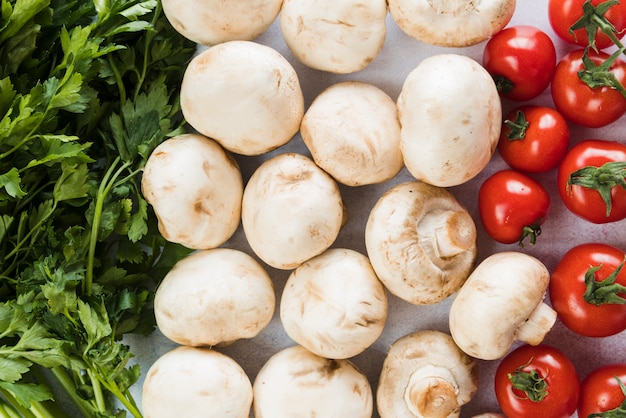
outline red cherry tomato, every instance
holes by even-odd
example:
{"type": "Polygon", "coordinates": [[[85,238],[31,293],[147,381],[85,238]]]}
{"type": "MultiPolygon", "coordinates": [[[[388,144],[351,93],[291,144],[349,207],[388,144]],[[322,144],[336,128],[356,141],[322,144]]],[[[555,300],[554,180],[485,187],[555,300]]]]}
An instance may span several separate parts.
{"type": "Polygon", "coordinates": [[[605,413],[611,411],[616,412],[614,415],[605,414],[601,416],[623,416],[623,413],[626,409],[626,387],[620,386],[626,384],[626,364],[621,363],[603,365],[595,369],[584,378],[581,384],[580,396],[578,408],[578,415],[581,417],[587,417],[593,414],[605,413]],[[622,415],[619,415],[616,410],[621,407],[622,415]]]}
{"type": "Polygon", "coordinates": [[[570,138],[569,127],[564,117],[556,110],[549,107],[533,105],[524,105],[514,109],[505,117],[498,145],[498,151],[506,163],[511,167],[517,170],[535,173],[546,172],[558,166],[568,150],[570,138]]]}
{"type": "Polygon", "coordinates": [[[621,268],[626,255],[622,250],[611,245],[600,243],[585,243],[572,248],[563,256],[553,271],[549,287],[549,292],[553,309],[557,312],[562,323],[577,334],[590,337],[604,337],[616,334],[626,329],[626,289],[626,268],[621,268]]]}
{"type": "Polygon", "coordinates": [[[494,78],[501,96],[508,99],[518,101],[529,100],[536,97],[544,91],[550,83],[556,64],[556,50],[551,38],[544,32],[533,26],[520,25],[506,28],[496,34],[486,43],[483,55],[483,65],[494,78]]]}
{"type": "Polygon", "coordinates": [[[509,418],[524,418],[531,417],[554,418],[566,418],[571,416],[576,409],[579,396],[579,377],[571,360],[561,351],[548,345],[542,344],[537,346],[523,345],[512,351],[502,359],[496,370],[494,386],[497,400],[504,414],[509,418]]]}
{"type": "Polygon", "coordinates": [[[564,158],[559,168],[557,176],[557,183],[559,194],[565,205],[571,212],[582,218],[594,223],[600,224],[618,221],[626,218],[626,145],[619,142],[593,139],[582,141],[571,148],[564,158]]]}
{"type": "MultiPolygon", "coordinates": [[[[586,0],[549,0],[548,5],[548,16],[550,24],[557,35],[566,42],[584,47],[589,45],[585,28],[577,29],[570,33],[570,27],[580,19],[584,13],[583,6],[586,0]]],[[[624,36],[626,25],[626,3],[620,1],[610,7],[604,16],[615,28],[617,38],[620,39],[624,36]]],[[[606,35],[596,30],[596,36],[595,40],[596,48],[603,49],[613,45],[613,41],[606,35]]],[[[591,4],[595,6],[607,0],[592,0],[591,4]]]]}
{"type": "Polygon", "coordinates": [[[538,182],[529,176],[514,170],[502,170],[489,177],[480,187],[478,195],[478,202],[479,214],[484,227],[489,236],[499,242],[507,244],[518,242],[522,244],[526,237],[530,237],[530,243],[534,245],[536,237],[541,233],[540,226],[545,220],[548,215],[550,204],[550,198],[544,187],[538,182]]]}
{"type": "MultiPolygon", "coordinates": [[[[594,128],[606,126],[620,118],[626,111],[626,99],[619,90],[606,86],[599,86],[592,88],[579,78],[578,72],[584,69],[583,58],[584,50],[575,50],[565,55],[557,64],[551,84],[551,93],[556,109],[568,120],[582,126],[594,128]]],[[[626,84],[626,62],[619,58],[608,68],[622,85],[626,84]]],[[[601,66],[610,56],[606,53],[589,50],[588,57],[595,66],[601,66]]]]}

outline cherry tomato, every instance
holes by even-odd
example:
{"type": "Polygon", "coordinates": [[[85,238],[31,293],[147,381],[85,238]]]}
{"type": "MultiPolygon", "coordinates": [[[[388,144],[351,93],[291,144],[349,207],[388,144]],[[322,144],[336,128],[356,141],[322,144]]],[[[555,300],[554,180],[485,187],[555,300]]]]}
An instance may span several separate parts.
{"type": "Polygon", "coordinates": [[[604,337],[616,334],[626,329],[626,269],[622,267],[626,254],[618,248],[604,243],[585,243],[574,247],[565,253],[553,271],[549,287],[549,292],[553,309],[557,312],[562,323],[571,330],[580,335],[591,337],[604,337]]]}
{"type": "Polygon", "coordinates": [[[585,418],[593,414],[599,414],[611,411],[615,412],[614,415],[606,414],[593,416],[614,416],[612,417],[624,416],[624,411],[626,411],[626,387],[620,385],[626,384],[626,364],[622,363],[615,363],[601,366],[595,369],[586,376],[581,383],[580,397],[578,408],[578,415],[585,418]],[[616,410],[621,407],[622,415],[619,415],[616,410]]]}
{"type": "MultiPolygon", "coordinates": [[[[585,47],[589,45],[585,28],[576,29],[570,34],[570,27],[576,23],[584,14],[583,6],[586,0],[549,0],[548,5],[548,16],[550,24],[557,35],[562,39],[569,43],[585,47]]],[[[624,35],[624,30],[626,27],[626,3],[620,1],[611,6],[603,16],[615,27],[617,39],[621,39],[624,35]]],[[[596,30],[595,40],[596,48],[603,49],[613,45],[613,41],[606,35],[596,30]]],[[[592,0],[591,4],[595,6],[607,0],[592,0]]]]}
{"type": "MultiPolygon", "coordinates": [[[[557,64],[551,84],[551,93],[556,109],[568,120],[582,126],[594,128],[606,126],[620,118],[626,111],[626,99],[619,90],[608,86],[599,86],[592,88],[583,81],[578,74],[584,67],[583,60],[584,50],[575,50],[565,55],[557,64]]],[[[609,68],[621,85],[626,84],[626,62],[618,58],[609,68]]],[[[610,57],[607,53],[588,50],[588,57],[595,66],[601,66],[610,57]]]]}
{"type": "Polygon", "coordinates": [[[514,109],[505,117],[498,145],[498,151],[506,163],[511,167],[517,170],[535,173],[546,172],[558,166],[568,150],[570,138],[569,127],[564,117],[556,110],[549,107],[533,105],[523,105],[514,109]]]}
{"type": "Polygon", "coordinates": [[[507,244],[518,242],[522,245],[525,238],[529,236],[531,245],[535,243],[536,238],[541,232],[540,226],[545,220],[548,215],[550,204],[550,198],[544,187],[538,182],[529,176],[514,170],[502,170],[489,177],[480,187],[478,195],[478,202],[479,214],[484,227],[489,236],[499,242],[507,244]]]}
{"type": "Polygon", "coordinates": [[[523,345],[510,352],[501,361],[496,370],[494,386],[497,400],[504,414],[509,418],[535,417],[550,418],[563,418],[570,417],[576,409],[579,397],[580,381],[576,370],[572,362],[563,352],[549,345],[541,344],[536,346],[528,345],[523,345]]]}
{"type": "Polygon", "coordinates": [[[619,142],[593,139],[588,139],[580,142],[571,148],[564,158],[559,168],[557,176],[557,183],[559,194],[565,205],[571,212],[584,219],[597,224],[615,222],[626,218],[626,145],[619,142]]]}
{"type": "Polygon", "coordinates": [[[556,50],[551,38],[544,32],[534,26],[521,25],[506,28],[496,34],[486,43],[483,54],[483,65],[495,80],[501,96],[510,100],[519,101],[529,100],[536,97],[544,91],[550,83],[556,64],[556,50]]]}

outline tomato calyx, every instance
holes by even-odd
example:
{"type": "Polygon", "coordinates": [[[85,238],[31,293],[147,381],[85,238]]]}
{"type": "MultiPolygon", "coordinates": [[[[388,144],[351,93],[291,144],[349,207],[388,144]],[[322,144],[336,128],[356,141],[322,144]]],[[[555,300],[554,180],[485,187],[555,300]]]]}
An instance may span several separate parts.
{"type": "Polygon", "coordinates": [[[519,247],[524,247],[524,241],[528,236],[530,245],[535,245],[537,237],[541,234],[541,223],[544,219],[540,219],[536,221],[536,222],[529,226],[523,226],[522,233],[518,242],[519,247]]]}
{"type": "Polygon", "coordinates": [[[587,166],[575,171],[570,174],[567,184],[571,191],[571,185],[576,185],[598,191],[606,206],[606,217],[610,215],[612,207],[611,198],[611,191],[613,187],[620,186],[626,190],[626,162],[608,162],[599,167],[593,166],[587,166]]]}
{"type": "Polygon", "coordinates": [[[583,297],[586,302],[598,306],[605,304],[626,304],[626,298],[618,295],[619,293],[623,294],[626,293],[626,287],[618,283],[615,283],[620,272],[626,262],[626,258],[607,278],[601,281],[596,281],[594,276],[596,272],[602,268],[602,265],[596,266],[589,268],[585,274],[585,281],[586,289],[583,297]]]}
{"type": "Polygon", "coordinates": [[[603,412],[589,414],[586,418],[620,418],[626,416],[626,386],[618,376],[614,376],[617,381],[620,388],[625,397],[624,401],[617,407],[611,410],[603,412]]]}
{"type": "Polygon", "coordinates": [[[620,82],[611,70],[611,67],[625,50],[623,46],[612,54],[598,66],[589,58],[588,53],[590,47],[586,47],[582,57],[583,69],[577,72],[579,79],[592,89],[604,87],[608,87],[618,91],[626,98],[626,89],[620,82]]]}
{"type": "Polygon", "coordinates": [[[508,119],[503,122],[508,128],[509,126],[510,131],[507,135],[507,139],[512,141],[524,139],[527,130],[529,126],[529,123],[526,119],[524,112],[519,109],[516,113],[514,121],[508,119]]]}
{"type": "Polygon", "coordinates": [[[494,74],[492,77],[496,85],[497,91],[502,94],[505,95],[511,92],[515,87],[515,83],[508,78],[501,75],[494,74]]]}
{"type": "Polygon", "coordinates": [[[605,16],[608,10],[612,7],[619,4],[619,0],[608,0],[597,5],[593,5],[591,0],[586,0],[583,5],[583,15],[569,29],[570,34],[576,39],[575,30],[584,29],[587,35],[588,45],[597,51],[595,40],[596,34],[598,30],[606,35],[612,40],[614,44],[621,48],[622,46],[617,36],[617,31],[615,27],[605,16]]]}
{"type": "Polygon", "coordinates": [[[506,375],[512,384],[512,388],[522,392],[527,396],[521,399],[527,399],[533,402],[541,402],[548,394],[548,384],[545,378],[541,376],[539,372],[535,369],[528,371],[522,370],[527,367],[532,360],[527,364],[520,366],[513,372],[506,375]]]}

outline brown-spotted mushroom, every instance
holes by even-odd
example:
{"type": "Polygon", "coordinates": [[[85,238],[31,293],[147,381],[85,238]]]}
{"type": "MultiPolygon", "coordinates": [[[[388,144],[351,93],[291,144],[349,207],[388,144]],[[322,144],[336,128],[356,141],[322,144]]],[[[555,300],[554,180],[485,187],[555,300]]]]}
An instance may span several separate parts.
{"type": "Polygon", "coordinates": [[[460,416],[461,407],[473,398],[478,388],[478,373],[475,361],[456,346],[449,334],[435,330],[421,330],[400,338],[391,345],[383,364],[377,389],[377,410],[382,418],[451,418],[460,416]]]}
{"type": "Polygon", "coordinates": [[[271,356],[258,373],[253,384],[253,409],[255,418],[283,418],[306,417],[343,418],[371,418],[373,410],[373,396],[371,387],[367,378],[349,359],[329,359],[315,355],[302,346],[296,345],[281,350],[271,356]]]}
{"type": "Polygon", "coordinates": [[[387,316],[387,299],[384,287],[376,275],[367,257],[354,250],[342,248],[332,248],[298,266],[290,275],[285,285],[280,302],[280,316],[284,329],[293,340],[319,356],[336,359],[349,358],[361,353],[377,340],[383,331],[387,316]]]}
{"type": "Polygon", "coordinates": [[[182,112],[189,124],[198,132],[213,139],[232,152],[244,155],[259,155],[270,151],[289,142],[298,131],[304,112],[304,99],[298,76],[290,63],[276,49],[251,41],[229,41],[206,49],[194,57],[186,69],[182,82],[180,96],[182,112]]]}
{"type": "Polygon", "coordinates": [[[239,166],[229,153],[213,140],[198,134],[184,134],[166,140],[154,149],[148,159],[144,169],[141,184],[143,196],[154,209],[158,222],[159,231],[166,240],[180,244],[192,249],[206,249],[218,247],[228,240],[239,227],[243,192],[243,181],[239,166]]]}
{"type": "Polygon", "coordinates": [[[371,210],[366,226],[365,235],[366,249],[373,267],[379,278],[391,293],[413,304],[433,304],[446,298],[459,289],[465,281],[474,267],[477,255],[476,228],[472,218],[464,206],[460,204],[449,190],[416,181],[411,181],[395,185],[382,195],[371,210]]]}
{"type": "Polygon", "coordinates": [[[368,83],[356,81],[347,81],[331,85],[316,97],[305,113],[300,129],[303,141],[317,164],[342,184],[353,186],[381,183],[394,177],[404,166],[403,158],[400,148],[400,125],[394,100],[381,89],[368,83]]]}
{"type": "Polygon", "coordinates": [[[304,64],[314,69],[341,74],[351,73],[364,69],[375,59],[383,48],[386,32],[387,2],[382,0],[285,0],[279,17],[282,34],[287,45],[295,56],[304,64]]]}
{"type": "Polygon", "coordinates": [[[451,334],[458,346],[469,355],[482,360],[495,360],[505,356],[515,341],[522,341],[534,346],[541,343],[556,321],[557,313],[544,302],[550,278],[550,274],[544,263],[529,254],[513,251],[506,251],[493,254],[484,259],[473,271],[452,302],[449,314],[449,326],[451,334]]]}
{"type": "Polygon", "coordinates": [[[310,158],[298,153],[281,153],[263,162],[251,176],[245,188],[242,203],[242,224],[244,233],[251,248],[259,258],[272,267],[287,270],[292,269],[329,248],[335,241],[343,224],[345,211],[339,187],[333,178],[315,164],[310,158]]]}
{"type": "Polygon", "coordinates": [[[388,0],[390,14],[394,20],[405,33],[422,42],[433,45],[448,47],[465,47],[477,44],[488,39],[506,26],[513,16],[516,5],[516,0],[481,0],[477,1],[457,0],[388,0]]]}

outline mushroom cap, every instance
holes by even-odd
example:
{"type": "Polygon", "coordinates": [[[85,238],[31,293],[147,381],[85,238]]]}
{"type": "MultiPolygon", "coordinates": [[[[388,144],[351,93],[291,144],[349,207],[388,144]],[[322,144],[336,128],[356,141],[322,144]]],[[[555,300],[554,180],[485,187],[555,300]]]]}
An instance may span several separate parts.
{"type": "Polygon", "coordinates": [[[156,147],[149,157],[144,169],[141,183],[142,193],[147,202],[152,205],[158,220],[159,231],[166,240],[180,244],[192,249],[206,249],[218,247],[229,239],[239,227],[243,190],[242,176],[237,162],[215,141],[198,134],[184,134],[166,140],[156,147]]]}
{"type": "MultiPolygon", "coordinates": [[[[414,380],[420,375],[422,370],[430,371],[442,368],[451,379],[450,383],[456,388],[456,398],[457,408],[455,412],[447,416],[453,417],[459,415],[460,407],[472,399],[478,388],[478,377],[476,364],[474,360],[457,347],[450,335],[440,331],[432,330],[422,330],[404,336],[395,341],[390,347],[382,367],[376,395],[377,408],[381,418],[413,418],[417,416],[411,409],[407,402],[408,391],[418,382],[414,380]]],[[[420,410],[435,406],[422,404],[420,410]]],[[[421,377],[432,377],[428,372],[421,377]]]]}
{"type": "Polygon", "coordinates": [[[253,389],[254,396],[253,409],[255,418],[290,418],[298,416],[338,418],[342,417],[359,418],[371,418],[373,410],[373,399],[372,390],[367,378],[351,361],[344,359],[329,359],[318,356],[301,346],[297,345],[278,351],[265,363],[254,380],[253,389]]]}
{"type": "Polygon", "coordinates": [[[364,82],[350,81],[333,84],[316,97],[304,115],[300,129],[303,141],[308,148],[315,162],[340,183],[350,186],[357,186],[384,182],[394,177],[403,167],[404,163],[400,147],[400,125],[394,100],[378,87],[364,82]]]}
{"type": "Polygon", "coordinates": [[[155,293],[154,309],[157,325],[162,334],[177,343],[190,346],[209,346],[226,345],[240,339],[256,337],[269,323],[275,310],[275,295],[272,281],[264,268],[251,256],[239,250],[222,248],[196,252],[178,261],[161,282],[155,293]]]}
{"type": "Polygon", "coordinates": [[[289,62],[273,48],[250,41],[229,41],[206,49],[193,58],[186,70],[182,81],[180,95],[182,112],[189,124],[197,131],[214,139],[230,152],[246,155],[261,155],[289,142],[298,131],[304,112],[304,98],[297,74],[289,62]]]}
{"type": "Polygon", "coordinates": [[[367,257],[353,250],[340,248],[333,248],[303,263],[292,272],[287,281],[281,297],[280,314],[283,326],[289,337],[312,352],[322,357],[337,359],[349,358],[361,353],[379,338],[382,332],[387,316],[387,300],[384,287],[376,275],[367,257]]]}
{"type": "Polygon", "coordinates": [[[146,418],[168,418],[182,415],[188,417],[238,418],[248,418],[251,410],[253,392],[250,380],[240,365],[231,358],[212,349],[182,346],[178,346],[159,357],[148,370],[142,388],[142,412],[146,418]]]}
{"type": "Polygon", "coordinates": [[[416,181],[396,184],[381,196],[370,212],[365,231],[365,240],[367,252],[373,267],[381,281],[391,293],[413,304],[432,304],[445,299],[461,287],[474,267],[477,255],[476,232],[475,224],[466,209],[459,203],[451,192],[446,189],[416,181]]]}
{"type": "Polygon", "coordinates": [[[506,251],[492,254],[481,262],[470,275],[452,302],[449,314],[449,323],[451,334],[458,346],[469,355],[484,360],[494,360],[504,356],[516,340],[520,328],[538,308],[545,298],[550,278],[549,271],[543,263],[531,255],[513,251],[506,251]]]}
{"type": "Polygon", "coordinates": [[[401,30],[410,36],[420,41],[433,45],[448,47],[465,47],[477,44],[491,37],[505,27],[511,19],[514,13],[516,5],[516,0],[489,0],[477,1],[455,0],[388,0],[390,14],[401,30]]]}
{"type": "Polygon", "coordinates": [[[502,106],[498,91],[491,75],[477,62],[469,57],[456,54],[440,54],[426,58],[411,71],[404,81],[397,103],[401,127],[401,149],[407,169],[416,179],[441,187],[449,187],[463,184],[481,172],[491,159],[499,139],[502,122],[502,106]]]}
{"type": "Polygon", "coordinates": [[[341,74],[351,73],[364,69],[375,59],[383,48],[386,32],[387,5],[385,0],[285,0],[280,13],[280,26],[284,40],[294,55],[304,64],[314,69],[341,74]]]}
{"type": "Polygon", "coordinates": [[[267,30],[277,17],[281,8],[282,0],[231,0],[227,1],[219,0],[161,0],[164,13],[175,30],[188,39],[203,45],[213,45],[232,40],[252,40],[267,30]]]}
{"type": "Polygon", "coordinates": [[[308,157],[295,153],[283,153],[275,156],[262,163],[251,176],[245,188],[242,203],[242,224],[244,233],[250,246],[257,256],[270,266],[279,269],[292,269],[329,248],[336,239],[343,224],[344,210],[342,198],[337,183],[308,157]]]}

